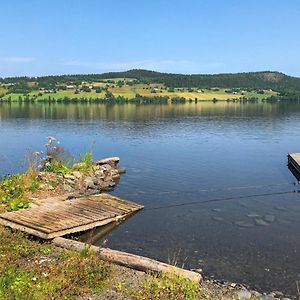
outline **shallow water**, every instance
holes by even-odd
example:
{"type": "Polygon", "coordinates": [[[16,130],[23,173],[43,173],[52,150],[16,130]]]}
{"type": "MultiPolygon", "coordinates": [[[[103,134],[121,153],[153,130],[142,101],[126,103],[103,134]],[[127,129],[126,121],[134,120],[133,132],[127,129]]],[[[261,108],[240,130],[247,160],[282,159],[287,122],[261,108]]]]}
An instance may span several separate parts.
{"type": "Polygon", "coordinates": [[[300,239],[299,235],[300,221],[300,194],[294,193],[300,186],[294,185],[295,179],[286,166],[288,152],[300,152],[300,105],[295,103],[281,104],[243,104],[221,102],[175,105],[122,105],[108,106],[96,104],[0,104],[0,175],[24,170],[26,166],[26,155],[33,150],[41,149],[48,135],[56,136],[65,148],[76,155],[93,147],[95,157],[120,156],[122,166],[127,167],[127,172],[122,178],[114,194],[118,196],[144,204],[145,209],[111,232],[107,237],[109,247],[151,257],[165,261],[173,261],[190,268],[203,268],[206,275],[221,279],[246,283],[259,290],[282,290],[290,294],[295,294],[295,282],[300,279],[300,239]]]}

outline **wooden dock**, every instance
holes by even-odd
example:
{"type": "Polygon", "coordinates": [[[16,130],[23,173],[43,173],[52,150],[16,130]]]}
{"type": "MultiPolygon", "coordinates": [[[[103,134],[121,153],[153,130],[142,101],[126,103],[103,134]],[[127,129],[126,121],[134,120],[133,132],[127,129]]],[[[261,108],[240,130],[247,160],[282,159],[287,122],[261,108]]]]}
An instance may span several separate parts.
{"type": "Polygon", "coordinates": [[[288,164],[291,166],[300,174],[300,153],[289,153],[288,156],[288,164]]]}
{"type": "Polygon", "coordinates": [[[0,224],[16,229],[43,239],[50,239],[72,233],[80,232],[101,226],[124,219],[135,213],[144,207],[141,205],[106,194],[99,194],[97,195],[80,197],[67,200],[65,199],[47,199],[27,209],[0,214],[0,224]]]}

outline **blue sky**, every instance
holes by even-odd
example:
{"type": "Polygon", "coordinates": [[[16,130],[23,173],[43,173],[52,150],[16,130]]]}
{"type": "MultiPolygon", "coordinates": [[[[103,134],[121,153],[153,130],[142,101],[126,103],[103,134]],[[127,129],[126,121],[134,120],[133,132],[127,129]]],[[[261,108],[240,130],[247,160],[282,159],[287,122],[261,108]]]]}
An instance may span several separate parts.
{"type": "Polygon", "coordinates": [[[153,0],[149,1],[123,0],[108,1],[84,0],[27,0],[1,0],[0,34],[0,76],[64,74],[77,73],[97,73],[135,68],[143,68],[161,71],[187,73],[216,73],[267,70],[278,70],[291,75],[300,76],[300,0],[187,0],[183,1],[173,0],[153,0]]]}

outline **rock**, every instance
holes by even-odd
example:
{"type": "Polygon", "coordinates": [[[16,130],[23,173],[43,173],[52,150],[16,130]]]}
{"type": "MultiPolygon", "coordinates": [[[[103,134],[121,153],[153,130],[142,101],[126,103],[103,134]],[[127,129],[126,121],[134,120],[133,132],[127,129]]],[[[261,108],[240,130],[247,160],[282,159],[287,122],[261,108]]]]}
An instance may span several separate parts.
{"type": "Polygon", "coordinates": [[[112,176],[106,176],[104,179],[105,182],[109,182],[114,180],[113,179],[112,176]]]}
{"type": "Polygon", "coordinates": [[[102,181],[98,183],[98,186],[100,189],[105,191],[109,189],[109,182],[106,182],[102,181]]]}
{"type": "Polygon", "coordinates": [[[84,180],[84,184],[86,188],[91,188],[91,189],[95,188],[94,179],[91,177],[86,177],[84,180]]]}
{"type": "Polygon", "coordinates": [[[103,170],[98,170],[96,171],[95,172],[95,176],[99,178],[104,178],[104,174],[103,170]]]}
{"type": "Polygon", "coordinates": [[[265,215],[263,219],[264,219],[264,221],[271,223],[275,221],[275,216],[273,215],[265,215]]]}
{"type": "Polygon", "coordinates": [[[200,274],[204,273],[203,272],[203,269],[201,268],[196,268],[198,269],[193,269],[191,270],[200,274]]]}
{"type": "Polygon", "coordinates": [[[111,158],[107,158],[97,161],[94,162],[95,165],[102,165],[109,164],[111,166],[116,166],[120,160],[120,158],[118,157],[109,157],[111,158]]]}
{"type": "Polygon", "coordinates": [[[249,213],[248,215],[247,213],[247,217],[252,218],[260,218],[261,216],[255,213],[249,213]]]}
{"type": "Polygon", "coordinates": [[[68,184],[72,186],[75,185],[75,180],[71,180],[67,179],[63,182],[66,184],[68,184]]]}
{"type": "Polygon", "coordinates": [[[271,291],[273,292],[269,293],[269,296],[277,298],[280,297],[284,296],[282,292],[278,291],[271,291]]]}
{"type": "Polygon", "coordinates": [[[282,206],[276,206],[275,209],[281,211],[287,211],[287,208],[286,208],[282,206]]]}
{"type": "Polygon", "coordinates": [[[118,167],[117,170],[119,174],[123,174],[126,173],[126,168],[122,167],[118,167]]]}
{"type": "Polygon", "coordinates": [[[75,178],[80,179],[82,178],[82,176],[81,172],[77,171],[73,171],[72,173],[75,178]]]}
{"type": "Polygon", "coordinates": [[[108,164],[105,164],[101,166],[101,169],[105,171],[108,171],[112,169],[112,166],[108,164]]]}
{"type": "Polygon", "coordinates": [[[42,190],[47,191],[54,190],[54,187],[52,185],[45,183],[43,183],[39,185],[39,188],[42,190]]]}
{"type": "Polygon", "coordinates": [[[65,174],[63,177],[66,179],[73,180],[75,180],[76,179],[74,175],[69,174],[65,174]]]}
{"type": "Polygon", "coordinates": [[[254,224],[249,222],[243,221],[235,221],[237,222],[233,223],[239,227],[246,228],[253,227],[254,225],[254,224]]]}
{"type": "Polygon", "coordinates": [[[259,226],[266,226],[270,225],[270,224],[261,219],[255,219],[255,224],[259,226]]]}
{"type": "Polygon", "coordinates": [[[63,184],[62,189],[63,187],[63,191],[64,190],[67,192],[73,192],[74,190],[71,186],[67,184],[63,184]]]}
{"type": "Polygon", "coordinates": [[[278,298],[275,298],[271,296],[267,295],[262,295],[261,298],[263,300],[278,300],[278,298]]]}
{"type": "Polygon", "coordinates": [[[250,291],[252,295],[252,296],[256,298],[260,298],[262,295],[262,294],[256,291],[252,290],[250,291]]]}
{"type": "Polygon", "coordinates": [[[224,221],[224,218],[216,216],[213,216],[212,219],[216,221],[220,222],[224,221]]]}
{"type": "Polygon", "coordinates": [[[120,177],[120,175],[119,174],[115,174],[111,176],[113,177],[112,178],[114,182],[115,182],[119,181],[120,177]]]}
{"type": "Polygon", "coordinates": [[[245,289],[240,289],[242,290],[237,291],[236,294],[238,298],[238,299],[242,300],[243,299],[250,299],[252,296],[251,292],[249,292],[249,291],[245,289]]]}

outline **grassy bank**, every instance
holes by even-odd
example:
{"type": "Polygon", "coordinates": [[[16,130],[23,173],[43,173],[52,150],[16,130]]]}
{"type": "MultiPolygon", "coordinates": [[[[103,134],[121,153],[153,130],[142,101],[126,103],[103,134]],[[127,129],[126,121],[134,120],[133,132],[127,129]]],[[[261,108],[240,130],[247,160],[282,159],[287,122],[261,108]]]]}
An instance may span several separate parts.
{"type": "Polygon", "coordinates": [[[117,267],[99,260],[96,254],[88,251],[76,252],[61,249],[48,244],[35,241],[19,233],[14,233],[0,225],[0,299],[14,300],[51,299],[74,299],[88,295],[90,299],[101,299],[109,294],[117,294],[128,299],[144,300],[149,299],[205,299],[199,294],[200,286],[178,276],[168,276],[164,275],[154,276],[139,273],[133,281],[126,284],[126,277],[136,275],[132,270],[121,270],[117,267]],[[123,272],[127,273],[119,276],[123,272]]]}

